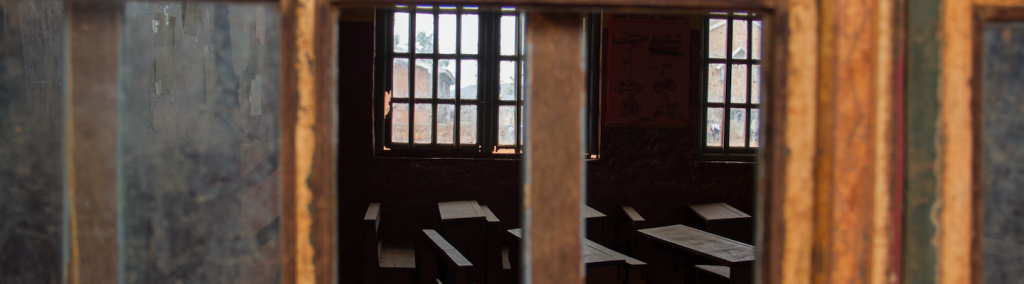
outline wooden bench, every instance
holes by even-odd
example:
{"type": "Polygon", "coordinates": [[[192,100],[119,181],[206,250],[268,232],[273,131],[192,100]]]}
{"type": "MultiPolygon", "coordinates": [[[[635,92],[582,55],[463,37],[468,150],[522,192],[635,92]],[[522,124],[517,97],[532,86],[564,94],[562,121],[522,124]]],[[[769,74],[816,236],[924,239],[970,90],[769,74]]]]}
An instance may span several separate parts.
{"type": "Polygon", "coordinates": [[[645,219],[631,206],[622,206],[622,217],[619,226],[616,249],[628,255],[636,256],[640,255],[640,238],[638,230],[645,228],[645,219]]]}
{"type": "Polygon", "coordinates": [[[479,272],[474,274],[470,282],[482,284],[486,283],[487,259],[487,227],[489,223],[484,209],[475,201],[461,201],[439,202],[438,207],[440,215],[440,227],[437,231],[443,235],[453,246],[461,251],[469,261],[476,264],[479,272]]]}
{"type": "Polygon", "coordinates": [[[424,229],[424,247],[430,247],[421,252],[419,261],[422,265],[420,272],[420,283],[426,284],[441,283],[469,284],[473,273],[473,264],[464,255],[437,232],[431,229],[424,229]],[[441,262],[445,265],[439,267],[436,265],[441,262]]]}
{"type": "Polygon", "coordinates": [[[753,222],[751,216],[725,203],[712,203],[708,204],[689,205],[692,215],[689,223],[698,228],[714,234],[738,241],[748,244],[752,244],[753,236],[753,222]]]}
{"type": "Polygon", "coordinates": [[[409,283],[413,281],[416,267],[416,259],[415,248],[411,245],[399,245],[385,244],[378,233],[381,216],[380,203],[370,203],[364,217],[364,242],[363,246],[364,262],[364,283],[409,283]]]}
{"type": "Polygon", "coordinates": [[[752,283],[752,266],[755,256],[755,250],[753,246],[720,236],[682,225],[667,226],[640,230],[641,235],[645,237],[645,243],[643,253],[649,264],[649,283],[695,283],[695,264],[697,260],[702,259],[708,260],[714,264],[728,266],[730,270],[730,283],[752,283]]]}
{"type": "Polygon", "coordinates": [[[487,206],[482,205],[480,206],[484,213],[486,222],[486,257],[486,283],[490,284],[507,283],[518,283],[511,281],[519,276],[511,274],[511,264],[509,261],[507,253],[508,249],[501,246],[499,234],[501,230],[500,221],[487,206]]]}

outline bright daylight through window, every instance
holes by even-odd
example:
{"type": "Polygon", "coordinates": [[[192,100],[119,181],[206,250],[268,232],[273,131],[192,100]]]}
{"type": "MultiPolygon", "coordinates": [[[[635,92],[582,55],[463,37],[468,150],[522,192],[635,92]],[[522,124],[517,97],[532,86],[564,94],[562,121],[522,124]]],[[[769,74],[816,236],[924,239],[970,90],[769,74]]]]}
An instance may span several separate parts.
{"type": "Polygon", "coordinates": [[[710,159],[743,160],[753,160],[753,154],[760,145],[760,113],[759,108],[761,101],[762,22],[756,14],[743,12],[723,13],[710,13],[706,20],[706,31],[703,58],[707,66],[703,87],[704,134],[702,147],[704,156],[710,159]]]}
{"type": "Polygon", "coordinates": [[[378,151],[415,153],[447,153],[438,156],[449,156],[491,154],[516,154],[522,151],[522,69],[520,23],[518,13],[514,8],[486,10],[471,6],[413,6],[400,5],[384,13],[386,28],[378,31],[386,42],[378,41],[388,48],[378,50],[385,61],[377,63],[384,71],[384,82],[377,82],[383,96],[378,108],[383,117],[378,117],[378,151]]]}

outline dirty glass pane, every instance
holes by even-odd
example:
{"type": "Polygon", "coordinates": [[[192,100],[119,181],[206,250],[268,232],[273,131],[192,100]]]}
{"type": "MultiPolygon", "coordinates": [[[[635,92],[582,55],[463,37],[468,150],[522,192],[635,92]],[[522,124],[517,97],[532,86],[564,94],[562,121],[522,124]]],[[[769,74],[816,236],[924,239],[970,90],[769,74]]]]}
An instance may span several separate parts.
{"type": "Polygon", "coordinates": [[[752,109],[750,117],[750,139],[749,144],[751,148],[759,147],[759,138],[760,134],[759,129],[760,124],[759,115],[759,109],[752,109]]]}
{"type": "Polygon", "coordinates": [[[722,132],[723,108],[708,108],[707,116],[706,143],[707,146],[713,146],[722,147],[722,132]]]}
{"type": "Polygon", "coordinates": [[[984,283],[1020,283],[1024,277],[1024,192],[1024,145],[1024,95],[1024,39],[1024,22],[1000,24],[985,24],[983,35],[983,79],[982,109],[981,152],[982,214],[983,218],[982,233],[982,277],[984,283]]]}
{"type": "Polygon", "coordinates": [[[271,283],[280,279],[280,217],[281,213],[279,161],[280,144],[281,40],[278,5],[274,3],[176,2],[127,2],[124,8],[121,43],[121,81],[118,160],[120,210],[122,281],[126,283],[271,283]]]}
{"type": "Polygon", "coordinates": [[[478,39],[479,35],[479,14],[462,14],[461,34],[462,38],[461,54],[477,54],[479,45],[478,39]]]}
{"type": "Polygon", "coordinates": [[[0,5],[0,277],[4,283],[62,283],[62,250],[65,171],[64,147],[65,131],[65,81],[64,1],[19,1],[1,0],[0,5]]]}
{"type": "Polygon", "coordinates": [[[460,109],[460,145],[469,145],[476,144],[477,130],[477,105],[461,105],[460,109]]]}
{"type": "Polygon", "coordinates": [[[391,131],[391,141],[397,143],[409,143],[409,134],[408,136],[409,128],[409,105],[406,103],[393,103],[391,116],[392,120],[391,131]]]}
{"type": "Polygon", "coordinates": [[[477,60],[465,59],[461,61],[461,76],[460,81],[461,99],[473,100],[477,99],[478,69],[477,60]]]}
{"type": "Polygon", "coordinates": [[[751,80],[752,83],[751,88],[751,103],[757,104],[760,103],[761,91],[761,65],[759,64],[754,64],[752,69],[751,80]]]}
{"type": "Polygon", "coordinates": [[[745,127],[746,119],[746,109],[731,109],[730,112],[729,147],[745,147],[745,143],[746,131],[745,127]]]}
{"type": "Polygon", "coordinates": [[[437,109],[438,114],[437,121],[437,144],[450,144],[454,143],[455,109],[453,104],[438,104],[437,109]]]}
{"type": "Polygon", "coordinates": [[[433,98],[433,59],[416,59],[416,72],[414,80],[415,84],[414,94],[416,98],[433,98]]]}
{"type": "Polygon", "coordinates": [[[514,145],[516,140],[515,118],[515,113],[516,111],[515,106],[500,106],[499,109],[498,128],[499,136],[499,145],[506,146],[514,145]]]}
{"type": "Polygon", "coordinates": [[[452,14],[441,14],[439,17],[439,52],[443,54],[454,54],[456,51],[456,36],[457,26],[456,15],[452,14]]]}
{"type": "Polygon", "coordinates": [[[499,66],[500,100],[507,101],[511,101],[516,99],[516,71],[515,73],[516,65],[514,61],[501,61],[499,66]]]}
{"type": "Polygon", "coordinates": [[[724,59],[726,55],[727,42],[726,31],[729,28],[726,26],[727,20],[725,19],[710,19],[709,24],[709,31],[708,54],[709,58],[715,58],[724,59]]]}
{"type": "Polygon", "coordinates": [[[416,22],[415,49],[416,53],[434,53],[434,15],[426,13],[418,13],[415,16],[416,22]]]}
{"type": "Polygon", "coordinates": [[[709,64],[708,77],[708,102],[715,102],[719,103],[724,102],[725,90],[725,77],[726,75],[725,64],[709,64]]]}
{"type": "Polygon", "coordinates": [[[751,48],[752,50],[751,54],[753,59],[761,59],[762,30],[762,21],[753,21],[752,26],[752,44],[751,48]]]}
{"type": "Polygon", "coordinates": [[[427,144],[431,143],[432,137],[432,132],[433,110],[431,104],[415,104],[414,117],[414,140],[416,144],[427,144]]]}
{"type": "Polygon", "coordinates": [[[403,58],[393,58],[392,81],[392,87],[393,91],[392,96],[396,98],[409,98],[409,93],[408,84],[409,78],[408,73],[409,59],[403,58]]]}
{"type": "Polygon", "coordinates": [[[747,43],[748,45],[747,20],[733,20],[732,33],[733,38],[731,56],[732,59],[747,59],[748,50],[747,43]]]}
{"type": "Polygon", "coordinates": [[[731,103],[745,103],[747,98],[747,65],[743,64],[733,64],[731,67],[731,82],[730,86],[731,90],[730,99],[731,103]]]}
{"type": "Polygon", "coordinates": [[[515,55],[516,49],[516,16],[502,16],[500,20],[500,55],[515,55]]]}
{"type": "Polygon", "coordinates": [[[409,33],[409,13],[403,12],[394,12],[394,52],[404,53],[409,51],[409,44],[410,40],[409,33]]]}
{"type": "Polygon", "coordinates": [[[456,87],[455,80],[457,72],[456,67],[456,60],[450,59],[441,59],[438,66],[439,70],[437,77],[438,82],[437,89],[438,98],[443,99],[455,99],[455,89],[456,87]]]}

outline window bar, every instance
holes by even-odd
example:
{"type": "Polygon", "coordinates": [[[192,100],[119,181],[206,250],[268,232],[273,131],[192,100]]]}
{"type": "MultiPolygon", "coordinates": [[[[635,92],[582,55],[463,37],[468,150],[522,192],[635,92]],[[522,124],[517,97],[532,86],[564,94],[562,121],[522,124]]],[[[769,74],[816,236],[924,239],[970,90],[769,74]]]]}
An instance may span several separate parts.
{"type": "MultiPolygon", "coordinates": [[[[701,76],[701,103],[705,106],[700,108],[701,110],[700,118],[703,122],[703,129],[700,130],[701,150],[706,149],[708,144],[708,111],[709,89],[710,79],[708,79],[710,71],[707,76],[701,76]]],[[[710,53],[710,22],[712,18],[709,16],[705,16],[705,26],[701,27],[703,36],[703,42],[701,50],[701,58],[704,63],[701,68],[707,69],[710,68],[709,51],[710,53]]]]}
{"type": "MultiPolygon", "coordinates": [[[[377,48],[377,50],[383,50],[384,58],[375,59],[378,63],[388,60],[392,61],[385,63],[392,66],[391,68],[380,68],[387,70],[393,69],[394,45],[393,33],[394,25],[394,14],[395,10],[388,10],[379,13],[386,22],[383,26],[384,32],[377,28],[378,34],[388,34],[393,36],[381,38],[383,42],[382,46],[377,48]]],[[[384,114],[383,109],[391,107],[384,105],[391,103],[380,99],[381,106],[375,109],[383,114],[382,128],[375,128],[380,130],[384,147],[390,147],[393,139],[391,133],[392,125],[391,120],[393,113],[384,114]]],[[[384,82],[379,85],[375,82],[375,86],[383,85],[381,89],[393,91],[393,76],[392,72],[384,71],[383,74],[384,82]]],[[[381,44],[380,39],[376,43],[381,44]]],[[[383,92],[379,96],[384,97],[383,92]]],[[[379,64],[384,65],[384,63],[379,64]]]]}
{"type": "Polygon", "coordinates": [[[453,141],[454,147],[457,151],[461,146],[461,110],[462,106],[461,101],[461,79],[463,72],[461,68],[462,54],[461,46],[462,30],[462,22],[463,6],[457,6],[455,15],[456,19],[456,31],[455,36],[456,40],[455,63],[456,74],[454,74],[455,88],[454,98],[455,98],[454,114],[455,118],[453,129],[454,133],[453,132],[454,137],[453,141]]]}
{"type": "Polygon", "coordinates": [[[478,88],[478,97],[486,107],[478,107],[478,110],[484,110],[483,123],[478,127],[482,130],[480,135],[484,142],[484,150],[494,154],[496,142],[495,139],[497,135],[495,131],[497,107],[494,98],[495,89],[493,80],[495,77],[493,74],[498,65],[494,63],[492,38],[495,34],[493,28],[493,12],[481,12],[481,31],[485,31],[481,34],[482,41],[481,42],[480,56],[482,60],[478,66],[487,68],[480,68],[480,72],[482,79],[478,84],[485,88],[478,88]],[[483,127],[486,125],[492,127],[483,127]],[[482,89],[483,93],[479,93],[482,89]]]}
{"type": "Polygon", "coordinates": [[[438,105],[439,92],[438,88],[440,76],[439,69],[440,54],[439,37],[439,20],[440,16],[438,4],[433,7],[433,19],[434,23],[433,28],[433,62],[432,85],[429,93],[432,94],[431,98],[432,115],[430,131],[431,131],[431,145],[437,145],[438,136],[437,127],[437,122],[439,118],[438,105]]]}
{"type": "Polygon", "coordinates": [[[521,46],[519,43],[521,42],[520,17],[516,14],[516,30],[515,34],[516,38],[515,43],[515,71],[514,69],[516,79],[513,84],[516,91],[514,101],[515,99],[515,105],[514,114],[515,118],[514,123],[514,144],[515,146],[514,151],[517,155],[522,152],[521,137],[521,121],[522,93],[523,92],[522,71],[523,65],[521,61],[521,46]]]}
{"type": "Polygon", "coordinates": [[[722,129],[721,136],[723,151],[724,155],[729,153],[729,146],[731,114],[731,97],[732,67],[733,59],[732,57],[733,33],[732,29],[734,17],[734,13],[729,13],[727,17],[725,26],[726,28],[725,36],[727,40],[725,55],[726,63],[724,67],[725,71],[725,79],[723,83],[724,93],[724,103],[722,124],[721,129],[722,129]]]}
{"type": "Polygon", "coordinates": [[[410,148],[415,149],[415,134],[414,130],[415,120],[415,80],[417,52],[415,50],[416,18],[417,15],[415,5],[410,5],[409,14],[409,26],[410,24],[409,33],[408,64],[407,71],[409,79],[407,87],[409,103],[408,104],[408,122],[407,126],[408,130],[407,135],[407,142],[410,148]]]}
{"type": "Polygon", "coordinates": [[[748,149],[750,148],[750,132],[752,119],[751,114],[752,112],[750,106],[752,106],[752,91],[751,93],[753,82],[752,83],[753,64],[752,39],[753,29],[752,31],[753,23],[753,17],[747,19],[747,23],[746,36],[747,40],[746,53],[747,54],[746,59],[748,59],[746,77],[746,100],[747,106],[745,110],[746,114],[745,119],[746,121],[744,131],[744,147],[748,149]]]}

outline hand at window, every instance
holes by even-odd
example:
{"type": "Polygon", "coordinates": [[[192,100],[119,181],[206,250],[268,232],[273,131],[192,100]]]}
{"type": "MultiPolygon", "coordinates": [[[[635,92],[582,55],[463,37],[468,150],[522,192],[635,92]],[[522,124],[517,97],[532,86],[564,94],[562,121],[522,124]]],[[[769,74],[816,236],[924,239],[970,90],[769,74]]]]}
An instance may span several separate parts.
{"type": "Polygon", "coordinates": [[[384,95],[384,104],[385,108],[384,115],[386,116],[389,114],[391,106],[391,103],[390,103],[392,95],[391,91],[386,91],[384,95]]]}

